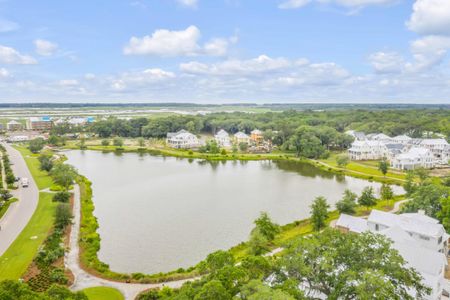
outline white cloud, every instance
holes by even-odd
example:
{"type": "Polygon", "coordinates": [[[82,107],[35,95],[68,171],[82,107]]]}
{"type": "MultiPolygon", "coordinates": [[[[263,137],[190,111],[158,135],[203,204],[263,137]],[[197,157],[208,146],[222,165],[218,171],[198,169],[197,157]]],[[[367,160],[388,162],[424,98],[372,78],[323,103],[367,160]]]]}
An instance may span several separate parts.
{"type": "Polygon", "coordinates": [[[282,9],[295,9],[303,7],[312,2],[323,4],[329,4],[341,6],[349,8],[354,8],[358,9],[363,8],[367,6],[374,5],[382,5],[393,4],[399,1],[397,0],[288,0],[281,3],[278,7],[282,9]]]}
{"type": "Polygon", "coordinates": [[[198,1],[199,0],[177,0],[178,3],[184,6],[189,7],[197,7],[198,1]]]}
{"type": "Polygon", "coordinates": [[[281,9],[294,9],[302,7],[310,3],[312,1],[310,0],[289,0],[287,1],[282,3],[277,6],[281,9]]]}
{"type": "Polygon", "coordinates": [[[411,51],[415,61],[406,65],[408,71],[412,71],[414,72],[427,70],[431,68],[440,64],[444,59],[447,54],[450,47],[450,37],[442,36],[426,36],[411,43],[411,51]]]}
{"type": "Polygon", "coordinates": [[[8,70],[4,68],[0,68],[0,79],[2,78],[6,78],[10,77],[10,74],[8,70]]]}
{"type": "Polygon", "coordinates": [[[84,78],[87,80],[92,80],[96,78],[95,74],[89,73],[88,73],[84,75],[84,78]]]}
{"type": "Polygon", "coordinates": [[[14,49],[10,47],[0,45],[0,63],[9,64],[37,64],[37,61],[32,57],[27,55],[23,55],[14,49]]]}
{"type": "Polygon", "coordinates": [[[50,56],[57,50],[58,46],[56,43],[53,43],[47,40],[40,39],[36,39],[34,42],[34,44],[36,48],[36,53],[42,56],[50,56]]]}
{"type": "Polygon", "coordinates": [[[184,72],[192,74],[226,75],[247,74],[255,74],[278,70],[289,66],[290,62],[284,58],[271,58],[266,55],[261,55],[256,58],[245,60],[228,60],[218,63],[209,65],[197,62],[182,63],[179,68],[184,72]]]}
{"type": "Polygon", "coordinates": [[[18,30],[19,29],[19,25],[16,23],[8,20],[2,19],[0,19],[0,33],[4,33],[18,30]]]}
{"type": "Polygon", "coordinates": [[[403,68],[405,63],[403,57],[399,53],[393,52],[377,52],[369,56],[369,60],[376,72],[381,73],[394,73],[401,72],[403,68]]]}
{"type": "Polygon", "coordinates": [[[408,28],[420,34],[433,35],[450,35],[450,0],[416,0],[413,6],[413,12],[407,24],[408,28]]]}
{"type": "MultiPolygon", "coordinates": [[[[221,56],[226,54],[228,49],[229,44],[229,40],[221,38],[215,38],[207,42],[203,47],[198,44],[201,37],[201,32],[196,26],[192,25],[183,30],[177,31],[172,31],[165,29],[158,29],[150,36],[145,36],[141,38],[136,37],[132,37],[129,42],[124,48],[124,55],[154,55],[166,57],[183,56],[210,55],[213,56],[221,56]]],[[[231,37],[230,41],[234,42],[237,37],[231,37]]]]}
{"type": "Polygon", "coordinates": [[[74,79],[63,79],[58,82],[58,85],[66,87],[72,87],[77,86],[79,85],[79,81],[74,79]]]}
{"type": "Polygon", "coordinates": [[[133,88],[137,88],[145,86],[149,87],[156,84],[160,84],[168,80],[172,79],[176,77],[175,73],[163,70],[159,68],[144,69],[146,70],[135,72],[137,71],[123,73],[117,77],[110,78],[110,87],[114,90],[118,91],[122,91],[133,88]]]}

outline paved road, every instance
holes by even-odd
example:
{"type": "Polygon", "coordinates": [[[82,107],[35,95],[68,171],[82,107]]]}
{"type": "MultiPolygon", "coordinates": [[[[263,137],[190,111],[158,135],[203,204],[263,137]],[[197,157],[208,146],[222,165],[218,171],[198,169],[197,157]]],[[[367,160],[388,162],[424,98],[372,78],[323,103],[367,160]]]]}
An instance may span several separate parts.
{"type": "Polygon", "coordinates": [[[65,255],[65,266],[72,271],[74,278],[74,282],[70,289],[76,291],[81,290],[89,287],[102,286],[110,287],[118,289],[125,297],[125,299],[134,299],[141,292],[153,288],[159,288],[166,286],[173,288],[180,288],[185,282],[193,279],[174,281],[158,284],[137,284],[118,282],[112,281],[97,277],[84,271],[79,264],[79,247],[78,242],[79,238],[80,218],[80,191],[78,185],[74,185],[74,205],[73,214],[74,216],[69,245],[70,249],[65,255]]]}
{"type": "Polygon", "coordinates": [[[7,150],[12,164],[12,168],[15,176],[30,178],[29,188],[20,188],[12,192],[14,197],[18,197],[19,201],[12,203],[5,215],[4,215],[0,221],[0,257],[5,252],[20,233],[29,221],[37,206],[39,195],[39,191],[24,160],[19,151],[18,151],[7,144],[3,144],[7,150]]]}

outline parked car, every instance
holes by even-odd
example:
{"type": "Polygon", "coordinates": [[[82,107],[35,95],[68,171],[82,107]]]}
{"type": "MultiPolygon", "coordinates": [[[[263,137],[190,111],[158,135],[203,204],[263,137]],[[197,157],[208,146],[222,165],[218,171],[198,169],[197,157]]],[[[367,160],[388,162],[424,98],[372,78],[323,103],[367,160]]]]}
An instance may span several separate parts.
{"type": "Polygon", "coordinates": [[[29,182],[28,178],[22,178],[21,181],[22,188],[23,186],[24,188],[29,186],[29,182]]]}

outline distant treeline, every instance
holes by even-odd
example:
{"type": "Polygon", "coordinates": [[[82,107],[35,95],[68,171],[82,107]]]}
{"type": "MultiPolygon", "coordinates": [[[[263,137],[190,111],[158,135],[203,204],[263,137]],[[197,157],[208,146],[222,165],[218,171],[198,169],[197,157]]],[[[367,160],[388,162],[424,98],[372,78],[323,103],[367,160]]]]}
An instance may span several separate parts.
{"type": "Polygon", "coordinates": [[[170,102],[172,103],[127,103],[122,103],[0,103],[0,108],[102,108],[113,107],[125,108],[148,107],[183,108],[206,108],[237,107],[250,107],[263,108],[280,111],[289,109],[300,110],[328,110],[359,109],[374,110],[397,109],[450,109],[450,104],[402,104],[398,103],[386,104],[362,104],[340,103],[267,103],[263,104],[249,103],[210,104],[182,103],[170,102]]]}

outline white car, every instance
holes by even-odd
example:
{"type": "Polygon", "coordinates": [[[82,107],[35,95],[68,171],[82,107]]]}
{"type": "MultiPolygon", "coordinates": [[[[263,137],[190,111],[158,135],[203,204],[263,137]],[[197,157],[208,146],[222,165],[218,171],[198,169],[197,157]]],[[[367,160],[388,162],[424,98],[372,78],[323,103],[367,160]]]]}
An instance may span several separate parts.
{"type": "Polygon", "coordinates": [[[28,178],[22,178],[21,181],[22,188],[23,186],[24,188],[29,186],[29,182],[28,178]]]}

